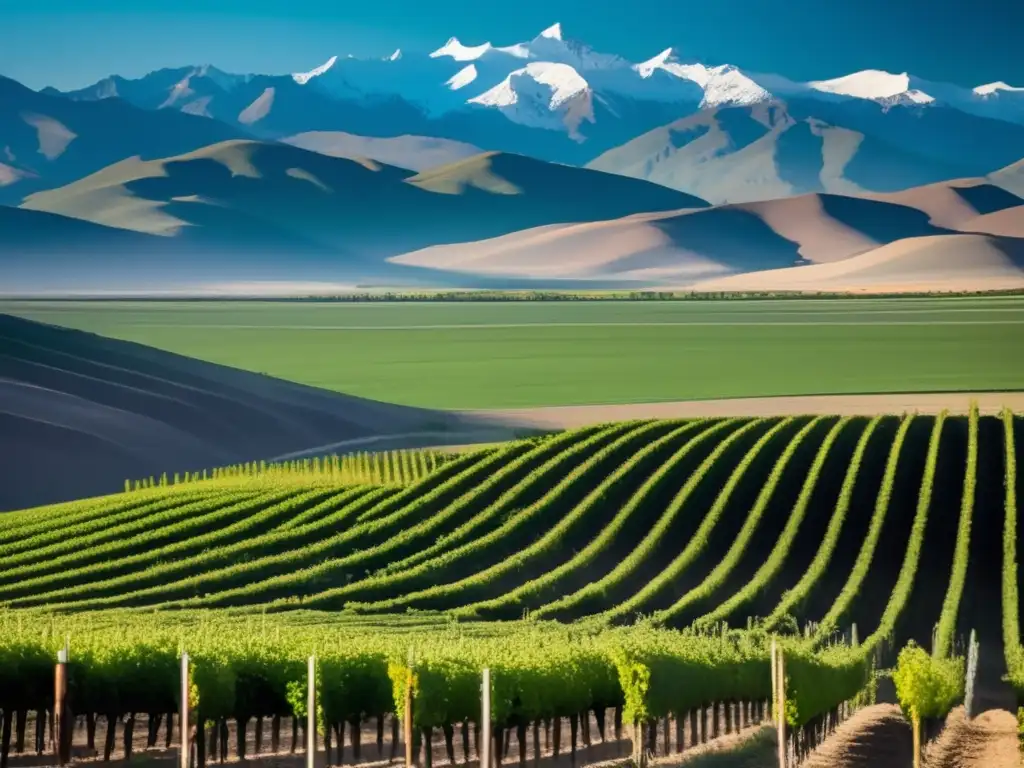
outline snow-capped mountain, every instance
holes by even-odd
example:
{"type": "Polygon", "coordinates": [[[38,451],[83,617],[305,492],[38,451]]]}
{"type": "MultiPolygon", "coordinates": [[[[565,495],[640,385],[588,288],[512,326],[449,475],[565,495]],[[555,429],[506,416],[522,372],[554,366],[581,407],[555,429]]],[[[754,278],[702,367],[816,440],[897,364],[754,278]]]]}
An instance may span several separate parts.
{"type": "MultiPolygon", "coordinates": [[[[401,52],[367,60],[337,54],[307,71],[293,74],[290,82],[332,99],[363,101],[400,98],[433,119],[455,112],[485,109],[495,111],[514,123],[576,135],[582,122],[595,118],[595,105],[624,99],[670,105],[676,119],[702,108],[749,105],[793,98],[873,101],[884,108],[941,106],[983,117],[1024,124],[1024,88],[997,82],[970,88],[928,81],[910,74],[868,70],[830,79],[796,82],[779,75],[751,72],[726,63],[714,65],[698,62],[671,47],[642,62],[631,62],[620,56],[601,52],[566,35],[558,22],[528,40],[499,46],[490,42],[467,44],[454,36],[431,53],[401,52]]],[[[69,95],[78,99],[123,98],[145,108],[176,108],[198,114],[209,113],[209,101],[268,75],[232,75],[207,66],[157,71],[135,81],[113,76],[69,95]]]]}
{"type": "MultiPolygon", "coordinates": [[[[389,92],[429,108],[436,102],[435,89],[460,90],[465,97],[461,104],[492,104],[481,96],[534,63],[559,64],[570,68],[596,93],[606,93],[634,99],[696,104],[703,108],[747,105],[798,96],[826,99],[857,99],[873,101],[885,107],[935,105],[946,106],[980,116],[1024,124],[1024,87],[1015,87],[999,82],[968,88],[925,80],[907,73],[896,74],[877,70],[867,70],[831,79],[796,82],[776,74],[750,72],[729,64],[710,65],[689,59],[671,47],[645,61],[633,63],[617,55],[597,52],[585,43],[566,37],[558,22],[528,41],[499,46],[488,42],[470,45],[454,37],[425,57],[408,57],[407,66],[425,74],[415,88],[409,88],[409,77],[403,77],[398,66],[375,78],[358,60],[348,59],[336,65],[335,60],[300,77],[314,85],[329,85],[326,78],[319,84],[313,78],[339,67],[350,73],[349,83],[365,94],[389,92]],[[449,70],[429,67],[423,58],[449,65],[449,70]],[[433,76],[433,71],[443,71],[444,77],[433,76]]],[[[566,71],[559,79],[577,79],[566,71]]],[[[500,100],[492,106],[504,107],[500,100]]]]}
{"type": "MultiPolygon", "coordinates": [[[[701,62],[672,47],[638,62],[600,51],[567,35],[559,23],[522,42],[476,42],[452,37],[433,51],[399,51],[369,59],[338,53],[296,74],[231,74],[211,66],[159,70],[134,81],[114,75],[84,89],[63,95],[78,102],[120,98],[146,110],[172,110],[214,119],[252,137],[285,140],[312,132],[413,141],[434,138],[571,165],[584,165],[603,156],[602,164],[688,191],[696,173],[712,168],[708,161],[739,156],[719,197],[731,200],[736,183],[747,189],[813,189],[820,181],[820,165],[829,179],[841,172],[831,166],[845,157],[842,173],[865,190],[884,191],[905,182],[989,173],[1024,156],[1024,88],[997,82],[970,88],[925,80],[910,74],[869,70],[801,83],[777,74],[752,72],[731,64],[701,62]],[[772,122],[764,115],[790,115],[792,125],[772,122]],[[711,134],[693,145],[693,131],[711,134]],[[792,172],[800,179],[775,183],[792,172]],[[705,146],[713,148],[712,156],[701,155],[705,146]]],[[[7,186],[25,169],[0,157],[7,186]]]]}

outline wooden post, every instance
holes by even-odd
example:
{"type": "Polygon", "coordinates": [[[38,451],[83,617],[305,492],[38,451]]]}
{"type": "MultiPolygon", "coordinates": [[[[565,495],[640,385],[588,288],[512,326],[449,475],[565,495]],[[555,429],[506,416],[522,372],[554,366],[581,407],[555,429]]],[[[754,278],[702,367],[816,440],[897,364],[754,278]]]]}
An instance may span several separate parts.
{"type": "Polygon", "coordinates": [[[778,699],[777,685],[778,681],[777,666],[777,644],[773,638],[771,646],[770,659],[771,674],[772,696],[771,704],[772,706],[772,717],[777,720],[776,710],[778,699]]]}
{"type": "Polygon", "coordinates": [[[972,719],[974,715],[974,703],[978,661],[979,646],[976,637],[976,632],[972,629],[969,641],[966,670],[965,693],[965,713],[968,720],[972,719]]]}
{"type": "Polygon", "coordinates": [[[784,654],[781,648],[777,648],[775,656],[776,682],[775,680],[777,729],[778,737],[778,756],[779,768],[787,768],[786,718],[785,711],[786,707],[785,674],[784,654]]]}
{"type": "MultiPolygon", "coordinates": [[[[179,711],[180,745],[179,764],[180,768],[190,768],[191,746],[190,742],[189,681],[189,655],[184,651],[181,656],[180,679],[180,691],[181,699],[179,711]]],[[[108,730],[113,727],[108,718],[108,730]]]]}
{"type": "Polygon", "coordinates": [[[921,745],[921,723],[920,719],[915,710],[912,714],[913,744],[913,768],[921,768],[921,756],[922,752],[921,745]]]}
{"type": "MultiPolygon", "coordinates": [[[[69,652],[67,646],[59,651],[55,671],[54,730],[53,736],[58,765],[63,766],[70,762],[70,747],[71,725],[67,699],[68,690],[67,667],[69,652]]],[[[10,717],[10,713],[5,713],[5,719],[10,717]]]]}
{"type": "Polygon", "coordinates": [[[407,682],[405,695],[403,725],[404,729],[405,753],[405,764],[406,768],[412,768],[415,762],[414,741],[413,712],[413,672],[410,666],[407,673],[407,682]]]}
{"type": "Polygon", "coordinates": [[[306,754],[306,768],[315,768],[315,757],[317,741],[316,718],[316,690],[315,683],[316,661],[315,656],[311,655],[308,660],[307,718],[306,735],[307,739],[306,754]]]}
{"type": "Polygon", "coordinates": [[[482,675],[481,700],[482,704],[480,728],[480,740],[478,750],[480,768],[490,768],[491,762],[491,681],[489,668],[483,668],[482,675]]]}

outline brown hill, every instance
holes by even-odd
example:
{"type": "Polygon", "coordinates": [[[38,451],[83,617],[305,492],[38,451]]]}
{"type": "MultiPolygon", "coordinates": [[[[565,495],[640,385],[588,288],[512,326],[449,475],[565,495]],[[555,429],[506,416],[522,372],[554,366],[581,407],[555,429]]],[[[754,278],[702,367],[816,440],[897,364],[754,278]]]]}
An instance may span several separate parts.
{"type": "Polygon", "coordinates": [[[841,261],[737,275],[703,282],[694,287],[699,291],[795,291],[818,292],[932,292],[1024,289],[1024,240],[969,234],[955,234],[899,240],[841,261]]]}
{"type": "Polygon", "coordinates": [[[474,243],[436,246],[393,258],[396,263],[467,274],[497,276],[633,280],[650,284],[690,284],[715,277],[842,261],[882,246],[911,238],[946,235],[960,231],[1012,236],[1024,211],[1024,200],[981,180],[964,180],[885,195],[858,197],[818,194],[701,209],[637,215],[609,221],[542,227],[474,243]]]}

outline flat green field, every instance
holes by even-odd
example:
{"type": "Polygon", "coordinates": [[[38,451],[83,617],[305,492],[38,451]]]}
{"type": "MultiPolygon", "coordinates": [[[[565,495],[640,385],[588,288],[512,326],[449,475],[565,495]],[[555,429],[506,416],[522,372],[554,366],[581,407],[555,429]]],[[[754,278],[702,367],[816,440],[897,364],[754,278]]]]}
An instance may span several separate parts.
{"type": "Polygon", "coordinates": [[[0,312],[146,344],[181,354],[383,401],[456,409],[501,408],[784,395],[1007,390],[1024,390],[1024,297],[997,298],[855,299],[672,302],[418,303],[174,302],[0,302],[0,312]]]}

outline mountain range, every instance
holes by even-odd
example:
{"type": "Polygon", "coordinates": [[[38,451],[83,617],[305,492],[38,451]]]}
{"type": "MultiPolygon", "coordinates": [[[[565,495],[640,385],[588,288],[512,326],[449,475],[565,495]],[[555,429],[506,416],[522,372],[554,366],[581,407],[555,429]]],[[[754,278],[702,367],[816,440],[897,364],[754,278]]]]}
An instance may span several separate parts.
{"type": "Polygon", "coordinates": [[[375,60],[335,57],[303,74],[232,74],[210,65],[160,70],[133,80],[115,75],[75,92],[35,91],[0,76],[0,284],[10,291],[175,288],[258,282],[499,287],[554,285],[752,285],[770,269],[772,285],[805,282],[862,287],[881,278],[850,279],[857,263],[890,281],[894,264],[943,264],[941,285],[1017,284],[1024,218],[1024,89],[997,83],[967,88],[873,70],[810,83],[687,60],[673,49],[634,63],[566,37],[557,23],[529,41],[504,46],[464,44],[454,37],[431,53],[397,52],[375,60]],[[946,268],[957,253],[976,253],[966,272],[946,268]]]}
{"type": "Polygon", "coordinates": [[[1024,158],[1024,88],[996,82],[970,88],[928,81],[910,74],[867,70],[832,79],[798,82],[777,74],[754,73],[729,64],[710,65],[690,60],[671,47],[640,63],[602,52],[564,35],[558,23],[529,40],[508,45],[466,44],[454,37],[432,52],[401,52],[374,59],[336,56],[302,74],[232,74],[210,65],[158,70],[136,80],[113,75],[87,87],[66,93],[46,88],[42,95],[83,103],[120,99],[144,110],[211,118],[235,131],[234,137],[293,141],[310,149],[309,134],[351,135],[376,139],[445,140],[489,151],[507,152],[645,178],[718,203],[748,201],[762,196],[811,192],[891,191],[954,178],[982,176],[1024,158]]]}

